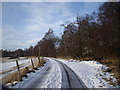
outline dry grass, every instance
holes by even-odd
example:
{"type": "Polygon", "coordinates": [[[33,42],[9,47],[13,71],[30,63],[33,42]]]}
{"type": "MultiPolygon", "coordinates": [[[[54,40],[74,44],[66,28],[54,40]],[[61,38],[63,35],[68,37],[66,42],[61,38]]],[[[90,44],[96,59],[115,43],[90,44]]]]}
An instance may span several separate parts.
{"type": "Polygon", "coordinates": [[[89,57],[87,58],[80,58],[80,61],[89,61],[94,59],[89,57]]]}
{"type": "Polygon", "coordinates": [[[57,58],[60,59],[68,60],[73,58],[71,57],[70,56],[65,58],[65,57],[58,56],[57,58]]]}
{"type": "MultiPolygon", "coordinates": [[[[93,60],[95,59],[89,57],[87,58],[81,58],[76,60],[84,61],[88,61],[93,60]]],[[[62,59],[66,60],[73,59],[73,58],[69,56],[70,57],[64,58],[66,57],[57,57],[58,59],[62,59]]]]}
{"type": "Polygon", "coordinates": [[[26,74],[31,72],[36,72],[34,70],[40,67],[40,66],[43,66],[45,62],[45,60],[41,59],[40,64],[37,58],[37,60],[34,60],[34,66],[35,66],[35,68],[32,67],[32,65],[23,68],[23,69],[20,69],[20,75],[19,75],[19,72],[17,71],[16,72],[10,73],[9,74],[2,77],[2,84],[13,83],[14,81],[21,81],[22,80],[22,77],[27,77],[27,75],[26,74]],[[19,77],[20,76],[20,77],[19,77]]]}
{"type": "Polygon", "coordinates": [[[120,74],[120,72],[118,70],[120,67],[118,66],[119,64],[117,59],[108,59],[106,60],[101,60],[98,62],[102,62],[100,63],[107,65],[109,67],[107,71],[111,73],[114,73],[116,77],[120,76],[117,74],[120,74]]]}
{"type": "Polygon", "coordinates": [[[37,58],[34,56],[29,56],[25,58],[31,59],[32,58],[37,58]]]}
{"type": "Polygon", "coordinates": [[[12,61],[14,59],[8,59],[11,57],[1,57],[0,62],[12,61]]]}

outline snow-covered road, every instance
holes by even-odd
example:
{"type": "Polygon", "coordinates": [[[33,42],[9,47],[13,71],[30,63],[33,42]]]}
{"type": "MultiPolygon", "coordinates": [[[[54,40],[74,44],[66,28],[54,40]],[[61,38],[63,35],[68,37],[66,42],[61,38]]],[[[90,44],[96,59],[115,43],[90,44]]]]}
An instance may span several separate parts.
{"type": "Polygon", "coordinates": [[[87,87],[83,82],[76,74],[72,69],[65,64],[57,60],[56,61],[57,63],[58,61],[61,66],[62,74],[62,80],[63,84],[62,82],[62,88],[87,88],[87,87]]]}
{"type": "Polygon", "coordinates": [[[23,81],[24,82],[21,82],[14,86],[13,88],[88,88],[85,85],[80,79],[74,72],[73,70],[68,67],[68,66],[61,62],[57,60],[49,58],[49,60],[47,57],[46,61],[47,61],[45,65],[42,69],[38,70],[38,71],[35,75],[28,79],[23,81]]]}
{"type": "Polygon", "coordinates": [[[29,76],[26,78],[24,77],[22,82],[17,82],[19,83],[14,86],[11,87],[13,88],[114,88],[118,87],[116,81],[117,79],[109,73],[105,71],[108,67],[105,66],[96,61],[87,61],[71,60],[58,59],[52,58],[44,58],[46,61],[45,65],[42,67],[41,67],[34,73],[26,74],[29,76]],[[109,84],[112,83],[111,82],[115,84],[113,85],[109,84]]]}

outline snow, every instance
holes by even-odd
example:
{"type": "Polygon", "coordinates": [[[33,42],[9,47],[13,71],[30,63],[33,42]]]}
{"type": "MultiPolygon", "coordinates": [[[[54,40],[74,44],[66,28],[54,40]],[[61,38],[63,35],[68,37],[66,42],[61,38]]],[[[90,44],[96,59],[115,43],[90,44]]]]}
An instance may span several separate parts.
{"type": "Polygon", "coordinates": [[[51,63],[48,65],[52,66],[51,69],[50,73],[46,76],[44,81],[40,87],[41,88],[61,88],[61,82],[62,84],[61,80],[62,82],[61,78],[62,79],[61,69],[58,63],[59,62],[54,61],[54,60],[49,58],[49,59],[51,63]]]}
{"type": "MultiPolygon", "coordinates": [[[[0,68],[0,77],[10,73],[11,72],[13,72],[17,70],[16,62],[13,58],[12,60],[7,60],[7,62],[3,62],[3,64],[1,61],[0,66],[2,66],[2,68],[0,68]]],[[[19,63],[20,68],[23,68],[27,66],[31,65],[31,59],[27,59],[21,58],[23,59],[18,60],[18,65],[19,63]]],[[[36,60],[36,58],[32,59],[35,60],[36,60]]]]}
{"type": "MultiPolygon", "coordinates": [[[[26,88],[26,86],[28,85],[32,85],[32,83],[38,80],[38,79],[42,79],[40,80],[42,81],[36,84],[39,84],[35,87],[38,88],[61,88],[61,82],[62,84],[61,80],[62,81],[61,69],[58,63],[58,62],[55,61],[51,59],[47,60],[46,61],[46,62],[44,66],[45,67],[40,67],[39,70],[38,70],[34,73],[26,74],[29,76],[27,78],[23,77],[23,81],[21,82],[20,82],[14,86],[12,87],[15,88],[26,88]],[[47,72],[47,75],[42,74],[45,72],[48,67],[50,67],[50,71],[47,72]],[[43,75],[43,77],[41,78],[40,77],[40,75],[43,75]],[[28,84],[26,85],[24,84],[28,84]]],[[[8,84],[9,87],[11,84],[8,84]]]]}
{"type": "MultiPolygon", "coordinates": [[[[111,81],[115,83],[116,82],[116,78],[111,75],[110,73],[104,71],[108,68],[108,67],[96,61],[80,61],[71,59],[67,61],[67,60],[51,58],[45,58],[46,60],[46,62],[44,66],[39,68],[35,73],[31,73],[27,74],[28,76],[27,78],[23,77],[23,81],[21,82],[13,82],[17,85],[13,86],[13,88],[19,88],[23,87],[26,83],[30,85],[31,84],[32,86],[33,81],[37,81],[39,77],[40,80],[40,75],[42,76],[41,81],[42,82],[37,83],[37,87],[35,88],[61,88],[62,82],[62,73],[59,62],[58,62],[54,60],[58,60],[64,63],[74,71],[85,84],[88,88],[115,88],[115,86],[109,84],[109,81],[111,81]],[[49,69],[47,72],[48,67],[49,69]],[[48,74],[45,74],[46,73],[48,74]]],[[[25,65],[29,65],[29,63],[30,59],[26,59],[26,60],[21,61],[18,63],[25,65]]],[[[5,64],[12,68],[14,65],[15,67],[15,61],[14,63],[12,62],[10,63],[9,61],[9,64],[5,64]]],[[[4,70],[8,69],[8,68],[4,66],[4,70]]],[[[8,86],[12,85],[9,82],[8,86]]],[[[117,87],[117,84],[116,85],[117,87]]]]}
{"type": "Polygon", "coordinates": [[[115,84],[116,78],[111,75],[110,73],[106,72],[103,71],[108,68],[109,67],[107,67],[104,65],[103,65],[96,61],[84,61],[78,62],[78,60],[72,60],[66,61],[62,59],[56,59],[60,61],[61,61],[66,64],[78,75],[88,88],[114,88],[116,87],[109,84],[109,79],[110,81],[112,78],[112,82],[114,82],[115,84]],[[108,81],[106,81],[107,79],[108,81]]]}

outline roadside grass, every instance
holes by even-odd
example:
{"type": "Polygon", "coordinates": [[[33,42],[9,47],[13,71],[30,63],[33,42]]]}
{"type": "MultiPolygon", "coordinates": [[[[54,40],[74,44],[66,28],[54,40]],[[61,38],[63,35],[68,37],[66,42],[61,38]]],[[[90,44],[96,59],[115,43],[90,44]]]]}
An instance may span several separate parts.
{"type": "Polygon", "coordinates": [[[10,57],[0,57],[0,62],[2,63],[3,62],[10,61],[10,58],[9,60],[10,57]]]}
{"type": "Polygon", "coordinates": [[[38,59],[36,60],[34,60],[34,66],[35,68],[32,67],[32,65],[30,65],[21,69],[20,68],[20,73],[19,75],[19,71],[16,71],[8,74],[2,77],[2,84],[13,83],[15,81],[22,81],[23,76],[24,77],[27,77],[27,73],[35,72],[35,70],[38,70],[36,69],[42,66],[44,66],[45,61],[42,57],[40,60],[40,64],[38,59]]]}
{"type": "Polygon", "coordinates": [[[56,58],[61,59],[68,60],[73,58],[71,57],[70,56],[66,58],[64,57],[59,56],[56,58]]]}
{"type": "Polygon", "coordinates": [[[24,58],[32,59],[30,58],[36,58],[36,56],[28,56],[24,58]]]}
{"type": "MultiPolygon", "coordinates": [[[[101,60],[99,60],[99,62],[109,67],[106,71],[107,72],[111,73],[112,75],[116,77],[117,81],[117,82],[120,86],[120,65],[119,61],[118,63],[119,59],[104,59],[106,60],[103,59],[101,60]]],[[[112,82],[109,84],[114,84],[112,82]]]]}

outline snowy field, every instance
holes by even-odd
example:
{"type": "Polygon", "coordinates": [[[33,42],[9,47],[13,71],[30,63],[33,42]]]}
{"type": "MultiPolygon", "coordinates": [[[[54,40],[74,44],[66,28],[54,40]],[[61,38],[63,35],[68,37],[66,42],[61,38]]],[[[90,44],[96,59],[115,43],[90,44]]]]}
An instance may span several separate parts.
{"type": "MultiPolygon", "coordinates": [[[[8,60],[4,61],[6,62],[0,62],[0,66],[2,66],[2,68],[0,68],[0,76],[1,76],[11,73],[9,72],[13,72],[17,70],[16,62],[15,59],[10,59],[8,60]]],[[[25,67],[31,65],[31,59],[26,59],[21,57],[18,61],[20,68],[20,69],[25,67]]],[[[36,58],[32,59],[35,60],[35,59],[36,58]]]]}
{"type": "Polygon", "coordinates": [[[78,60],[72,60],[72,59],[68,61],[61,59],[56,59],[60,61],[61,61],[66,64],[78,75],[88,88],[113,88],[117,87],[116,78],[112,75],[109,73],[104,71],[109,67],[107,67],[104,65],[103,65],[96,61],[83,61],[79,62],[78,60]],[[111,82],[115,84],[115,87],[114,85],[110,85],[111,82]]]}

